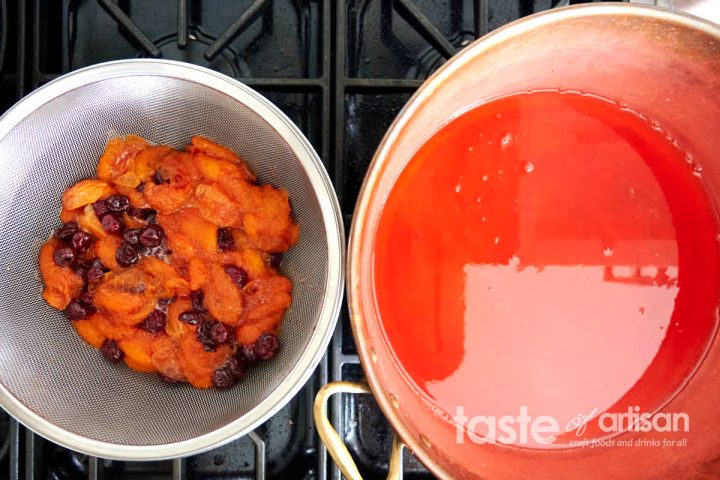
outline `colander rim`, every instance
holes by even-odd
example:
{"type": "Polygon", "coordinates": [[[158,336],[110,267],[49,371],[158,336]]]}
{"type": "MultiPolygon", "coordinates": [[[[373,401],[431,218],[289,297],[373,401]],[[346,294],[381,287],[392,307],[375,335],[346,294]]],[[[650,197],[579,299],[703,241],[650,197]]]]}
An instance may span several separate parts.
{"type": "Polygon", "coordinates": [[[0,381],[0,406],[30,430],[60,445],[89,455],[116,460],[157,460],[181,457],[200,453],[229,442],[250,432],[286,405],[305,384],[316,368],[325,352],[335,329],[344,295],[345,237],[340,206],[330,179],[317,153],[296,125],[275,105],[256,91],[236,80],[207,68],[179,61],[159,59],[132,59],[100,63],[68,73],[35,90],[20,100],[0,117],[0,141],[6,137],[21,121],[48,102],[77,88],[101,81],[127,76],[161,76],[192,82],[204,88],[210,88],[228,96],[261,116],[286,142],[303,166],[317,198],[326,228],[328,268],[322,303],[312,335],[299,359],[276,388],[257,405],[239,418],[212,431],[183,441],[153,445],[139,445],[119,444],[89,438],[70,431],[42,417],[21,402],[0,381]]]}

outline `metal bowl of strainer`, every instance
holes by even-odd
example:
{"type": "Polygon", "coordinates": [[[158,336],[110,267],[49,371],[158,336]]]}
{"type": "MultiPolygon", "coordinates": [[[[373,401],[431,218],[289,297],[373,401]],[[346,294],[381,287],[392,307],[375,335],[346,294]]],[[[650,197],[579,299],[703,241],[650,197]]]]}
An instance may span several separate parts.
{"type": "Polygon", "coordinates": [[[190,64],[158,60],[132,60],[101,64],[73,72],[29,94],[0,119],[0,406],[32,430],[61,445],[96,456],[117,459],[149,460],[182,456],[204,451],[243,435],[279,410],[305,383],[322,357],[336,324],[343,293],[344,234],[337,200],[324,168],[310,144],[286,116],[255,91],[223,75],[190,64]],[[94,175],[96,163],[110,137],[134,133],[155,142],[181,147],[195,134],[205,135],[233,149],[250,164],[261,180],[287,190],[301,234],[299,243],[284,256],[282,270],[294,283],[292,304],[284,319],[280,334],[282,348],[276,358],[252,369],[245,379],[229,391],[197,390],[185,385],[166,386],[155,377],[102,361],[97,351],[83,342],[60,312],[48,306],[41,297],[41,284],[37,264],[37,249],[57,224],[61,193],[71,183],[94,175]]]}

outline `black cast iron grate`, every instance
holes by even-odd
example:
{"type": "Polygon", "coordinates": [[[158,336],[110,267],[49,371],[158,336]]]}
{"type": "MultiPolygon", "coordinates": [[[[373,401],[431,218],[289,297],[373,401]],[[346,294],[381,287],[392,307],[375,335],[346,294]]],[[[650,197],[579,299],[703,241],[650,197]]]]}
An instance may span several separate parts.
{"type": "MultiPolygon", "coordinates": [[[[318,151],[334,183],[348,229],[355,199],[373,152],[395,115],[427,76],[474,39],[516,18],[571,2],[563,0],[152,0],[0,0],[0,111],[4,111],[25,94],[71,70],[109,60],[143,57],[167,58],[200,64],[239,79],[272,100],[298,125],[318,151]]],[[[276,416],[245,437],[209,452],[184,459],[145,463],[108,461],[72,452],[31,433],[0,410],[0,469],[11,479],[259,479],[340,479],[340,471],[332,464],[312,425],[312,401],[321,384],[334,380],[363,380],[345,308],[330,347],[307,386],[276,416]]],[[[384,478],[392,432],[371,396],[341,395],[331,401],[331,419],[353,453],[365,478],[384,478]]],[[[406,452],[403,463],[407,479],[433,478],[412,455],[406,452]]]]}

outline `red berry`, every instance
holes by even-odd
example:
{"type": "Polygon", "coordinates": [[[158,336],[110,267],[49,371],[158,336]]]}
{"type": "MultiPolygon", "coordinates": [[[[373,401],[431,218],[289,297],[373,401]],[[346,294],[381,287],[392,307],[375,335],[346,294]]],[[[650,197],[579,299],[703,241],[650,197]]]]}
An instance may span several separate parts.
{"type": "Polygon", "coordinates": [[[137,250],[131,245],[127,244],[123,244],[116,252],[116,260],[120,266],[124,267],[128,267],[133,264],[137,262],[139,258],[137,250]]]}
{"type": "Polygon", "coordinates": [[[74,233],[71,239],[71,245],[74,251],[79,254],[86,252],[93,243],[93,237],[87,233],[82,231],[78,231],[74,233]]]}
{"type": "Polygon", "coordinates": [[[217,231],[217,246],[219,251],[226,251],[235,250],[235,241],[232,235],[230,228],[219,228],[217,231]]]}
{"type": "Polygon", "coordinates": [[[101,218],[101,222],[102,226],[108,233],[115,234],[119,234],[124,228],[123,222],[120,217],[112,213],[107,213],[101,218]]]}
{"type": "Polygon", "coordinates": [[[254,347],[255,353],[260,360],[269,360],[276,356],[279,350],[279,339],[274,335],[270,333],[264,333],[256,341],[254,347]]]}
{"type": "Polygon", "coordinates": [[[74,263],[75,259],[75,253],[71,248],[67,247],[63,247],[57,249],[54,253],[54,260],[57,265],[61,267],[69,267],[74,263]]]}
{"type": "Polygon", "coordinates": [[[78,230],[78,224],[74,222],[69,222],[63,224],[60,228],[56,229],[55,233],[55,237],[65,242],[69,242],[73,236],[78,230]]]}
{"type": "Polygon", "coordinates": [[[143,246],[152,248],[160,245],[165,237],[164,229],[158,225],[149,225],[142,230],[139,236],[139,241],[143,246]]]}
{"type": "Polygon", "coordinates": [[[114,340],[105,340],[100,349],[101,354],[109,361],[112,363],[119,363],[124,357],[124,352],[122,351],[114,340]]]}
{"type": "Polygon", "coordinates": [[[125,212],[130,206],[130,201],[128,197],[124,195],[116,194],[105,199],[106,204],[109,211],[119,213],[125,212]]]}
{"type": "Polygon", "coordinates": [[[224,270],[230,277],[236,285],[240,288],[244,287],[248,280],[248,275],[246,271],[242,268],[234,265],[225,265],[224,270]]]}
{"type": "Polygon", "coordinates": [[[225,368],[220,368],[214,372],[212,378],[212,382],[215,387],[219,389],[227,389],[231,387],[235,384],[235,380],[230,372],[225,368]]]}

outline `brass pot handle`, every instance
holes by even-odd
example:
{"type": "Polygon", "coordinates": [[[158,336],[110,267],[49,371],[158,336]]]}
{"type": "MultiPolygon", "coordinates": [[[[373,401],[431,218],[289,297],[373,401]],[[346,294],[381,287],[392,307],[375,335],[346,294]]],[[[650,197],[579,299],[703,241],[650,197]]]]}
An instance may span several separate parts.
{"type": "MultiPolygon", "coordinates": [[[[334,428],[327,416],[327,407],[330,397],[337,393],[371,394],[371,390],[366,384],[342,381],[327,384],[321,388],[315,398],[313,409],[314,420],[321,440],[345,477],[351,480],[363,480],[350,453],[339,435],[334,428]]],[[[400,480],[402,476],[402,454],[404,445],[395,434],[392,445],[387,480],[400,480]]]]}

